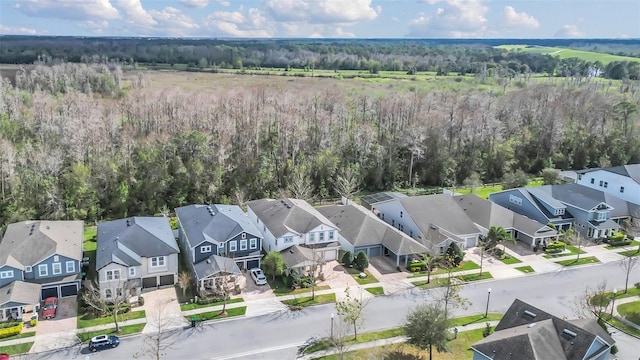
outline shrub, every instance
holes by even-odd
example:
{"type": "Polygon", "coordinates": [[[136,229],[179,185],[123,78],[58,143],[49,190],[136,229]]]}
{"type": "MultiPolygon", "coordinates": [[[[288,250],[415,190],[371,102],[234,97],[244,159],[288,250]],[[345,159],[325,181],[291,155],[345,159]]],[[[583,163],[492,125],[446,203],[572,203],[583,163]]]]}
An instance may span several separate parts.
{"type": "Polygon", "coordinates": [[[34,318],[35,319],[31,319],[30,321],[30,325],[31,327],[35,327],[37,325],[38,321],[38,320],[34,318]]]}
{"type": "Polygon", "coordinates": [[[144,300],[143,296],[139,296],[138,299],[138,304],[139,306],[143,306],[144,304],[144,300]]]}
{"type": "Polygon", "coordinates": [[[448,259],[452,262],[455,267],[459,266],[463,259],[464,255],[464,253],[455,242],[452,242],[448,248],[446,254],[448,259]]]}
{"type": "Polygon", "coordinates": [[[367,257],[366,253],[362,252],[359,252],[355,260],[356,267],[359,271],[363,271],[368,267],[369,263],[368,257],[367,257]]]}
{"type": "Polygon", "coordinates": [[[20,334],[23,328],[23,323],[21,322],[12,322],[14,323],[10,323],[6,324],[12,326],[5,326],[4,328],[0,329],[0,338],[8,337],[20,334]]]}
{"type": "Polygon", "coordinates": [[[547,245],[545,252],[549,254],[559,253],[565,250],[566,246],[565,242],[558,241],[557,242],[553,242],[547,245]]]}
{"type": "MultiPolygon", "coordinates": [[[[201,305],[205,305],[215,303],[224,301],[225,296],[213,296],[215,297],[205,298],[207,299],[198,298],[197,303],[197,304],[201,305]]],[[[229,297],[227,294],[226,298],[229,299],[229,297]]]]}
{"type": "Polygon", "coordinates": [[[352,253],[350,251],[346,251],[344,255],[343,254],[342,263],[346,266],[351,266],[353,262],[354,258],[352,253]]]}
{"type": "Polygon", "coordinates": [[[487,321],[485,328],[483,330],[483,337],[487,337],[492,334],[493,330],[489,323],[487,321]]]}

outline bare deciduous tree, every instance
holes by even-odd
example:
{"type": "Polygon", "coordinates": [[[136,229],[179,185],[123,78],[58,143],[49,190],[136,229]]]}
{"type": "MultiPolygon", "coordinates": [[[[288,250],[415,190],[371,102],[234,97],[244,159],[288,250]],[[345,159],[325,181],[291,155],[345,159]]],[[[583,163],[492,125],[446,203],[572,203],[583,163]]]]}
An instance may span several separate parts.
{"type": "Polygon", "coordinates": [[[312,198],[314,192],[314,188],[306,172],[302,171],[297,171],[293,176],[292,181],[290,182],[288,190],[290,191],[293,197],[299,199],[308,200],[312,198]]]}
{"type": "Polygon", "coordinates": [[[360,179],[360,170],[359,165],[356,164],[355,166],[346,166],[338,176],[334,184],[335,191],[342,196],[348,199],[355,193],[359,191],[360,179]]]}
{"type": "Polygon", "coordinates": [[[143,338],[143,345],[140,351],[134,354],[134,358],[147,357],[152,359],[159,360],[166,356],[167,350],[171,348],[179,339],[178,337],[173,337],[171,330],[179,328],[181,324],[179,323],[177,318],[172,318],[167,312],[167,303],[163,303],[158,305],[147,313],[147,327],[151,327],[150,331],[144,333],[143,338]]]}
{"type": "Polygon", "coordinates": [[[572,306],[575,315],[580,318],[594,318],[599,320],[606,311],[609,304],[610,300],[607,296],[607,284],[605,280],[594,287],[586,287],[584,292],[576,297],[572,306]]]}
{"type": "Polygon", "coordinates": [[[640,263],[636,257],[632,256],[626,256],[624,259],[620,260],[619,264],[621,269],[622,269],[625,274],[625,286],[624,293],[626,294],[628,291],[628,285],[630,273],[637,267],[640,263]]]}
{"type": "Polygon", "coordinates": [[[179,274],[178,279],[178,283],[179,287],[182,289],[183,295],[183,299],[186,295],[186,290],[190,287],[191,283],[191,277],[189,273],[185,271],[184,271],[179,274]]]}
{"type": "Polygon", "coordinates": [[[99,285],[95,282],[90,282],[82,293],[81,298],[85,304],[100,314],[112,314],[116,332],[120,331],[118,316],[123,309],[124,305],[128,304],[129,300],[129,291],[123,287],[126,284],[119,280],[117,283],[115,293],[113,292],[112,288],[105,289],[105,291],[111,291],[111,297],[103,298],[99,285]]]}

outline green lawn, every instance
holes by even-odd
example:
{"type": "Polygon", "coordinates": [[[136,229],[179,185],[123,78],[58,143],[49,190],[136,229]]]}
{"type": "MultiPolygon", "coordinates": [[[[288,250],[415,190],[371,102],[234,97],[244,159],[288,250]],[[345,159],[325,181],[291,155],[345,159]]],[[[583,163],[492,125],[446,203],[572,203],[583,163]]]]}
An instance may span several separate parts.
{"type": "Polygon", "coordinates": [[[364,289],[375,296],[382,295],[384,295],[384,292],[383,287],[368,287],[370,288],[366,288],[364,289]]]}
{"type": "Polygon", "coordinates": [[[512,256],[508,255],[507,255],[503,258],[499,260],[506,264],[514,264],[521,263],[522,261],[512,256]]]}
{"type": "Polygon", "coordinates": [[[631,302],[623,304],[622,304],[616,307],[618,312],[622,315],[626,317],[631,313],[640,313],[640,301],[633,301],[635,302],[631,302]]]}
{"type": "Polygon", "coordinates": [[[290,306],[297,306],[304,307],[322,304],[335,302],[336,298],[334,293],[329,293],[331,294],[326,294],[316,295],[314,299],[310,296],[301,297],[289,300],[282,301],[283,304],[290,306]]]}
{"type": "MultiPolygon", "coordinates": [[[[217,302],[208,304],[196,304],[198,303],[190,304],[184,304],[179,307],[181,307],[181,311],[186,311],[195,309],[211,307],[216,306],[223,305],[223,301],[219,301],[221,302],[217,302]]],[[[236,298],[234,299],[229,299],[226,304],[239,303],[244,301],[244,299],[240,298],[236,298]]]]}
{"type": "MultiPolygon", "coordinates": [[[[479,269],[480,268],[478,264],[477,264],[472,261],[462,261],[460,265],[452,270],[452,272],[464,271],[471,270],[479,269]]],[[[432,271],[432,275],[446,274],[449,270],[445,268],[439,268],[435,271],[432,271]]]]}
{"type": "MultiPolygon", "coordinates": [[[[636,296],[640,296],[640,289],[636,288],[631,284],[630,285],[626,294],[624,293],[624,289],[618,289],[617,293],[616,294],[616,299],[631,297],[636,296]]],[[[609,300],[613,297],[613,293],[614,292],[611,291],[607,292],[595,295],[596,298],[607,299],[607,305],[609,300]]]]}
{"type": "Polygon", "coordinates": [[[377,283],[379,282],[377,278],[376,278],[367,270],[362,271],[368,276],[365,278],[360,278],[359,275],[362,272],[354,268],[346,267],[343,266],[348,273],[352,275],[352,277],[359,283],[357,284],[363,285],[377,283]]]}
{"type": "MultiPolygon", "coordinates": [[[[577,255],[578,253],[578,248],[574,246],[570,245],[566,245],[566,250],[569,250],[569,252],[562,253],[558,254],[548,254],[544,255],[544,258],[549,259],[573,255],[577,255]]],[[[579,251],[580,254],[584,254],[586,252],[582,250],[579,251]]]]}
{"type": "Polygon", "coordinates": [[[139,333],[143,330],[146,324],[138,324],[122,326],[120,328],[120,332],[118,333],[115,332],[115,327],[101,330],[78,333],[77,336],[82,342],[88,342],[92,337],[104,334],[121,336],[139,333]]]}
{"type": "Polygon", "coordinates": [[[23,338],[36,336],[35,335],[35,331],[31,331],[29,332],[25,332],[15,335],[7,337],[1,338],[0,339],[0,343],[3,341],[5,341],[23,338]]]}
{"type": "Polygon", "coordinates": [[[189,322],[191,318],[195,318],[198,321],[203,321],[223,318],[227,318],[245,315],[246,311],[246,305],[241,307],[233,308],[226,309],[226,315],[221,314],[220,311],[205,312],[190,316],[185,317],[189,322]]]}
{"type": "Polygon", "coordinates": [[[35,342],[28,342],[26,343],[22,343],[14,345],[4,346],[0,346],[0,353],[5,353],[9,355],[14,355],[23,354],[29,352],[34,343],[35,342]]]}
{"type": "Polygon", "coordinates": [[[605,249],[614,250],[622,248],[633,247],[631,248],[635,247],[637,251],[639,244],[640,246],[640,241],[633,240],[630,244],[626,245],[613,246],[609,245],[605,246],[605,249]]]}
{"type": "MultiPolygon", "coordinates": [[[[276,296],[292,295],[297,294],[307,293],[312,291],[311,288],[302,288],[293,290],[292,288],[286,287],[282,281],[281,277],[277,277],[273,281],[272,278],[268,276],[267,279],[268,283],[276,296]]],[[[317,291],[330,289],[330,287],[326,285],[316,286],[315,289],[317,291]]]]}
{"type": "Polygon", "coordinates": [[[92,251],[96,250],[96,242],[97,230],[97,226],[86,226],[84,230],[83,239],[83,250],[86,251],[92,251]]]}
{"type": "Polygon", "coordinates": [[[616,317],[612,318],[609,318],[609,314],[606,314],[606,316],[605,320],[615,327],[635,336],[636,337],[640,337],[640,330],[621,321],[616,317]]]}
{"type": "MultiPolygon", "coordinates": [[[[431,280],[430,284],[425,280],[417,281],[411,283],[416,286],[425,289],[436,287],[446,286],[448,279],[446,278],[436,278],[431,280]]],[[[488,272],[484,271],[481,276],[477,273],[465,275],[454,277],[456,279],[460,280],[464,282],[470,282],[487,279],[491,279],[492,275],[488,272]]]]}
{"type": "MultiPolygon", "coordinates": [[[[489,194],[504,190],[501,184],[497,184],[489,186],[483,186],[477,187],[472,190],[471,188],[456,188],[452,190],[460,194],[468,194],[472,193],[484,199],[488,199],[489,194]]],[[[527,185],[529,187],[542,186],[543,182],[541,178],[532,178],[527,185]]]]}
{"type": "MultiPolygon", "coordinates": [[[[359,334],[357,340],[352,339],[351,335],[347,335],[351,338],[345,342],[349,345],[390,338],[404,335],[404,330],[401,328],[393,328],[374,332],[367,332],[359,334]]],[[[329,340],[325,339],[317,342],[306,349],[305,348],[304,354],[308,354],[331,348],[331,344],[329,340]]]]}
{"type": "MultiPolygon", "coordinates": [[[[77,328],[85,328],[93,326],[113,323],[113,317],[111,316],[95,318],[96,319],[87,319],[87,314],[77,317],[77,328]]],[[[140,311],[131,311],[127,313],[118,315],[118,321],[120,322],[135,319],[145,318],[146,314],[144,310],[140,311]]]]}
{"type": "Polygon", "coordinates": [[[584,257],[586,258],[581,258],[577,260],[575,259],[570,259],[559,261],[556,262],[556,263],[567,267],[581,265],[593,263],[599,263],[600,261],[595,257],[584,257]]]}
{"type": "Polygon", "coordinates": [[[475,274],[470,274],[464,275],[457,277],[456,278],[465,282],[471,282],[480,280],[489,279],[493,278],[491,274],[489,272],[485,271],[484,271],[481,276],[479,273],[475,274]]]}
{"type": "Polygon", "coordinates": [[[619,252],[617,253],[619,254],[626,257],[631,257],[640,256],[640,251],[639,253],[638,249],[633,249],[635,250],[630,250],[619,252]]]}
{"type": "Polygon", "coordinates": [[[536,271],[530,266],[520,266],[522,267],[518,267],[514,268],[524,273],[533,273],[536,271]]]}

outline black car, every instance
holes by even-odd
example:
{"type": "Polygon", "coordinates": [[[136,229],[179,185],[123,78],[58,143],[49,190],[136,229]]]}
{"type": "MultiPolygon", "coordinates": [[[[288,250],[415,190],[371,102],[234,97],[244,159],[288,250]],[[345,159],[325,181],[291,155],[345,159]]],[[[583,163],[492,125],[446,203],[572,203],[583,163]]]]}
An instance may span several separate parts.
{"type": "Polygon", "coordinates": [[[100,335],[92,338],[89,343],[89,349],[93,352],[107,348],[114,348],[118,346],[120,342],[119,338],[116,336],[100,335]]]}

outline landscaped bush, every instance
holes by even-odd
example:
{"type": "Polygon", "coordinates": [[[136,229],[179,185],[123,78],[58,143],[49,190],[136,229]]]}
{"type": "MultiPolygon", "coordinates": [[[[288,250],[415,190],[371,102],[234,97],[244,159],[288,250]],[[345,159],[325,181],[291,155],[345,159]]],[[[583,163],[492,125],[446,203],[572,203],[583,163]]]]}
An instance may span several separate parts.
{"type": "Polygon", "coordinates": [[[547,245],[545,252],[548,254],[552,254],[559,253],[565,250],[566,249],[566,245],[564,242],[558,241],[557,242],[553,242],[547,245]]]}
{"type": "Polygon", "coordinates": [[[409,271],[413,272],[417,272],[426,270],[426,263],[423,261],[419,261],[421,262],[413,262],[409,264],[408,269],[409,271]]]}
{"type": "Polygon", "coordinates": [[[354,258],[353,254],[349,251],[348,251],[346,252],[345,252],[342,258],[342,261],[343,265],[347,266],[351,266],[353,262],[354,258]]]}
{"type": "MultiPolygon", "coordinates": [[[[207,298],[203,299],[204,298],[198,298],[197,303],[197,304],[201,305],[205,305],[209,304],[216,303],[224,301],[225,297],[226,296],[215,296],[207,298]]],[[[228,300],[231,298],[227,295],[226,298],[228,300]]]]}
{"type": "Polygon", "coordinates": [[[364,271],[369,265],[369,260],[366,254],[367,253],[360,251],[362,252],[359,252],[355,260],[356,268],[360,271],[364,271]]]}
{"type": "Polygon", "coordinates": [[[8,337],[20,334],[23,328],[23,323],[21,322],[10,322],[12,323],[0,324],[0,325],[4,326],[0,329],[0,338],[8,337]]]}
{"type": "Polygon", "coordinates": [[[454,267],[455,267],[459,266],[463,259],[464,255],[464,253],[455,242],[452,242],[448,248],[446,254],[448,259],[452,262],[454,267]]]}
{"type": "Polygon", "coordinates": [[[143,296],[139,296],[138,299],[138,306],[143,306],[144,304],[144,300],[143,296]]]}

